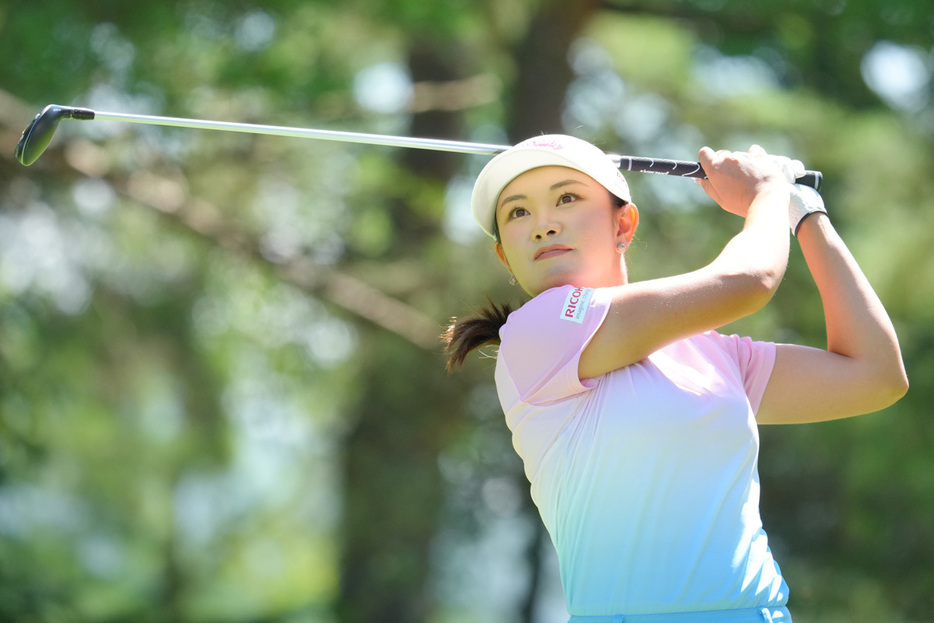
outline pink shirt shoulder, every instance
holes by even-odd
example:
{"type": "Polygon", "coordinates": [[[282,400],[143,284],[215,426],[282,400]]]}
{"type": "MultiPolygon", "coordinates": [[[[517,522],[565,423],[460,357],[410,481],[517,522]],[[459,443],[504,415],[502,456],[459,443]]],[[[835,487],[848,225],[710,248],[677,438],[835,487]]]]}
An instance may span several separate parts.
{"type": "Polygon", "coordinates": [[[585,391],[594,384],[578,379],[578,366],[581,354],[606,317],[610,305],[609,290],[563,286],[543,292],[512,313],[500,332],[501,342],[499,357],[506,365],[521,401],[538,404],[559,400],[585,391]]]}

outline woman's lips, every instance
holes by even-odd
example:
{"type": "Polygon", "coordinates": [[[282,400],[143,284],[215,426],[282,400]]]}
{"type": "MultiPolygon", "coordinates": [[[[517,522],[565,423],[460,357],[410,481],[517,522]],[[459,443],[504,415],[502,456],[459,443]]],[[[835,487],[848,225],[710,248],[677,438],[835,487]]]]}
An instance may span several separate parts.
{"type": "Polygon", "coordinates": [[[553,246],[544,247],[535,252],[534,260],[546,259],[560,255],[571,250],[570,248],[562,245],[551,245],[553,246]]]}

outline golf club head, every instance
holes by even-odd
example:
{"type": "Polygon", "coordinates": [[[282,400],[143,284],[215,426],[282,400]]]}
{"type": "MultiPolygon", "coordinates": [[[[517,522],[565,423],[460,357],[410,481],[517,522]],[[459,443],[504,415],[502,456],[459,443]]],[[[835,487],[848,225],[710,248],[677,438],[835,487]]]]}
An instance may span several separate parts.
{"type": "Polygon", "coordinates": [[[40,112],[23,132],[15,148],[15,157],[21,164],[28,166],[35,162],[43,153],[51,141],[55,131],[62,119],[94,119],[94,114],[93,110],[79,108],[48,105],[40,112]]]}

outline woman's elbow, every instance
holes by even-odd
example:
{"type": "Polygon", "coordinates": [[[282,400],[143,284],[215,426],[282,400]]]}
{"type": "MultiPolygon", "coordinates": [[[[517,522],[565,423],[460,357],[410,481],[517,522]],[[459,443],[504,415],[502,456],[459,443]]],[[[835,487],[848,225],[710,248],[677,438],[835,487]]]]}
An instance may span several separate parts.
{"type": "Polygon", "coordinates": [[[892,405],[906,395],[909,389],[910,384],[906,372],[902,366],[899,373],[895,375],[893,382],[889,385],[889,389],[892,405]]]}
{"type": "Polygon", "coordinates": [[[762,270],[758,276],[761,290],[766,294],[769,299],[775,294],[784,279],[785,269],[785,265],[776,265],[762,270]]]}
{"type": "Polygon", "coordinates": [[[766,270],[753,272],[744,276],[741,296],[748,313],[753,313],[766,306],[776,293],[783,277],[783,273],[766,270]]]}
{"type": "Polygon", "coordinates": [[[880,373],[875,376],[875,396],[877,407],[875,410],[883,409],[896,403],[907,394],[909,387],[909,381],[904,368],[899,360],[899,365],[895,366],[889,371],[880,373]]]}

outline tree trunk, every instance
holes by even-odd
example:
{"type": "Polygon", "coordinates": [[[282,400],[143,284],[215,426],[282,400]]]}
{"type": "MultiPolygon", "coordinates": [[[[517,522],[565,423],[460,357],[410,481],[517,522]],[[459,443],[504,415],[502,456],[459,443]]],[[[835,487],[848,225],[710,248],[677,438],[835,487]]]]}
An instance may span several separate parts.
{"type": "Polygon", "coordinates": [[[534,135],[565,132],[562,122],[565,96],[569,85],[573,79],[573,71],[568,62],[568,53],[571,45],[583,26],[600,6],[596,0],[576,0],[572,2],[547,2],[531,22],[527,36],[516,51],[519,66],[507,132],[514,143],[534,135]]]}
{"type": "MultiPolygon", "coordinates": [[[[456,387],[445,374],[442,358],[404,343],[395,336],[362,328],[365,362],[358,376],[359,398],[348,416],[355,424],[344,443],[344,511],[339,602],[336,609],[342,623],[417,622],[429,619],[433,608],[430,595],[430,548],[437,531],[445,491],[438,467],[438,456],[450,438],[450,431],[463,416],[455,401],[456,387]]],[[[423,244],[437,236],[438,216],[414,209],[405,196],[389,200],[395,235],[390,257],[417,257],[423,244]]],[[[402,187],[423,183],[443,188],[456,171],[458,155],[406,149],[400,157],[415,179],[402,187]]],[[[461,78],[455,64],[442,48],[427,44],[414,47],[409,56],[412,80],[444,82],[461,78]]],[[[460,112],[431,110],[413,115],[412,136],[457,137],[460,130],[460,112]]]]}

